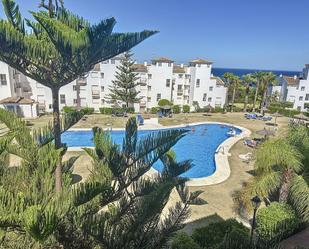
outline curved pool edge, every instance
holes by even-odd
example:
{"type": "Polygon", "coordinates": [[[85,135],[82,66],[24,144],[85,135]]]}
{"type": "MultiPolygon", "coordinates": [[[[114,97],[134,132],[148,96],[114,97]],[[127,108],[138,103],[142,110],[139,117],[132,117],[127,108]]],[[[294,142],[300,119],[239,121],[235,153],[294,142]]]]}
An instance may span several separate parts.
{"type": "MultiPolygon", "coordinates": [[[[249,129],[229,123],[208,121],[206,122],[199,122],[187,124],[183,124],[172,126],[152,127],[154,128],[146,130],[155,130],[175,128],[185,128],[189,126],[193,126],[207,124],[218,124],[222,125],[231,126],[241,130],[241,134],[229,138],[224,141],[217,147],[215,155],[215,164],[216,168],[215,172],[211,175],[206,177],[196,178],[191,178],[186,182],[186,186],[206,186],[218,184],[223,182],[229,178],[231,171],[229,163],[228,158],[231,154],[229,152],[233,145],[242,139],[251,135],[251,131],[249,129]]],[[[148,177],[152,177],[158,174],[159,172],[153,168],[152,168],[146,173],[148,177]]],[[[67,151],[80,151],[83,149],[80,147],[69,147],[67,151]]],[[[91,128],[85,129],[72,128],[69,130],[74,131],[87,130],[91,130],[91,128]]],[[[112,130],[124,130],[124,128],[115,128],[112,130]]],[[[108,128],[105,129],[108,130],[108,128]]]]}

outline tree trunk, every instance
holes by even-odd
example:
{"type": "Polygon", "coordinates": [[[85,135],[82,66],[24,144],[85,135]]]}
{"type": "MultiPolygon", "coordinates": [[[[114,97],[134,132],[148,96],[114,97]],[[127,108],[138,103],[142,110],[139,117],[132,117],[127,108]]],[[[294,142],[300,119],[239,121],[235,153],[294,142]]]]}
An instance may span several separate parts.
{"type": "Polygon", "coordinates": [[[256,103],[258,95],[259,85],[259,81],[258,81],[256,86],[256,90],[254,99],[253,108],[253,112],[255,112],[256,108],[256,103]]]}
{"type": "Polygon", "coordinates": [[[281,186],[279,192],[279,202],[282,203],[286,203],[288,199],[290,185],[292,178],[293,174],[293,170],[290,168],[289,168],[283,173],[283,177],[281,186]]]}
{"type": "MultiPolygon", "coordinates": [[[[53,118],[54,138],[56,150],[62,147],[61,138],[61,129],[59,103],[59,90],[57,87],[56,89],[52,89],[53,107],[53,118]]],[[[55,173],[55,178],[56,182],[55,184],[56,192],[60,192],[62,187],[62,170],[61,159],[60,157],[57,163],[57,165],[55,173]]]]}
{"type": "Polygon", "coordinates": [[[233,91],[232,99],[232,103],[231,112],[233,112],[234,106],[235,97],[236,91],[236,86],[234,86],[233,91]]]}
{"type": "Polygon", "coordinates": [[[266,105],[266,98],[267,92],[267,88],[265,88],[263,93],[263,97],[261,103],[260,113],[264,115],[264,109],[266,105]]]}
{"type": "Polygon", "coordinates": [[[244,107],[243,111],[246,112],[247,112],[247,108],[249,95],[249,87],[247,87],[246,90],[246,94],[245,98],[244,107]]]}

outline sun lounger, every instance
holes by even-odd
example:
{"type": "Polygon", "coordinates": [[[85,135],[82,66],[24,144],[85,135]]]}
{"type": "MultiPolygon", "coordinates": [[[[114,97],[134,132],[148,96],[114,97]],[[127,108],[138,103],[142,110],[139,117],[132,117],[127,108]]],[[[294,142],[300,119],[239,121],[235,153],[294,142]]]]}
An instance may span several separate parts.
{"type": "Polygon", "coordinates": [[[248,147],[255,148],[258,144],[258,142],[254,140],[250,139],[246,139],[245,141],[244,139],[244,144],[248,146],[248,147]]]}

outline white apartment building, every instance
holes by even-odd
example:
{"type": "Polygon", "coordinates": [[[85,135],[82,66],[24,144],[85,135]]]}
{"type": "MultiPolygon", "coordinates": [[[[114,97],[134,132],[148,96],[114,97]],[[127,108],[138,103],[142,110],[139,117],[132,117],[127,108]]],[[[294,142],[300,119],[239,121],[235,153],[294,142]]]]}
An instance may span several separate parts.
{"type": "MultiPolygon", "coordinates": [[[[135,64],[135,70],[139,77],[139,85],[136,90],[139,91],[140,102],[134,105],[135,111],[143,113],[158,105],[159,99],[168,99],[173,103],[181,106],[186,104],[192,106],[194,101],[198,102],[200,107],[210,106],[214,107],[218,106],[223,107],[226,101],[227,89],[220,78],[212,76],[211,71],[213,63],[202,59],[190,61],[188,65],[178,65],[168,58],[160,57],[151,61],[151,63],[135,64]]],[[[119,56],[112,59],[108,60],[96,65],[86,76],[75,81],[61,88],[59,94],[60,104],[60,108],[67,106],[76,106],[79,101],[81,107],[93,107],[97,111],[102,107],[109,107],[108,96],[110,92],[109,89],[114,79],[117,68],[120,64],[122,57],[119,56]]],[[[38,106],[38,112],[52,112],[52,95],[50,89],[21,74],[7,65],[0,62],[0,100],[10,97],[22,97],[27,100],[32,99],[38,106]]]]}
{"type": "Polygon", "coordinates": [[[292,77],[280,75],[277,79],[278,83],[278,85],[272,87],[271,92],[272,94],[276,94],[279,98],[280,101],[285,101],[292,102],[293,104],[293,109],[296,109],[303,112],[307,111],[306,105],[305,104],[309,105],[309,79],[308,74],[309,68],[309,64],[306,64],[301,77],[296,76],[292,77]]]}

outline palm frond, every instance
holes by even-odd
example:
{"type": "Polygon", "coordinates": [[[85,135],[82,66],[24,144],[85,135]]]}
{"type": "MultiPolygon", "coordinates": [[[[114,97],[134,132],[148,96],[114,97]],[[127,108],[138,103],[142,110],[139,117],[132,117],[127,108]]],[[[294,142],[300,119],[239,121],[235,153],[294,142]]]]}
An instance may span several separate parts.
{"type": "Polygon", "coordinates": [[[24,24],[21,14],[19,10],[19,6],[12,0],[2,0],[2,2],[4,9],[6,15],[9,21],[14,27],[20,31],[20,32],[25,33],[24,24]]]}

